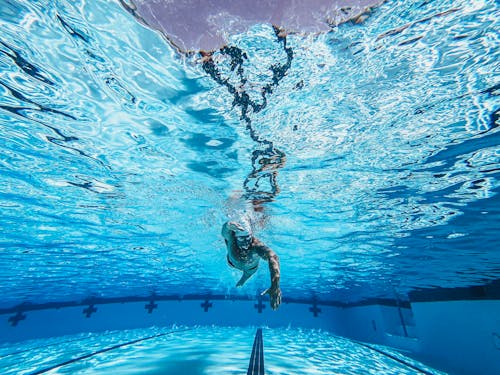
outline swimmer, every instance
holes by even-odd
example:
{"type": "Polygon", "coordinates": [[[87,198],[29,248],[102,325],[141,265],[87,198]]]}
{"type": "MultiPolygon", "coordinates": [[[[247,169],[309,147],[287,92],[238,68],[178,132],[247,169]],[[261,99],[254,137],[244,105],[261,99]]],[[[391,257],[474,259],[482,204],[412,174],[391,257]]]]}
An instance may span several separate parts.
{"type": "Polygon", "coordinates": [[[260,295],[269,294],[271,307],[274,311],[279,307],[282,297],[280,287],[280,268],[279,259],[276,253],[252,235],[239,224],[231,221],[225,223],[222,227],[221,233],[225,240],[228,252],[227,257],[228,264],[232,267],[243,271],[243,275],[236,285],[238,287],[243,285],[257,270],[260,258],[268,261],[271,279],[271,286],[260,295]]]}

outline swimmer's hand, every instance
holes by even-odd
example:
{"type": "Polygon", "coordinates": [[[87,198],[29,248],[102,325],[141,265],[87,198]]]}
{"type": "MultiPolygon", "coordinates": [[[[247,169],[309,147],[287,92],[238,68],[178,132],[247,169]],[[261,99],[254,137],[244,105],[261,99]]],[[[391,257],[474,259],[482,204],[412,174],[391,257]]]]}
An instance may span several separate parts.
{"type": "Polygon", "coordinates": [[[244,272],[240,280],[237,282],[236,287],[240,287],[243,286],[246,281],[252,276],[255,271],[251,272],[244,272]]]}
{"type": "Polygon", "coordinates": [[[271,308],[276,311],[281,303],[282,298],[282,294],[280,289],[279,286],[270,286],[272,287],[268,289],[261,293],[261,295],[269,294],[270,298],[270,302],[271,308]]]}

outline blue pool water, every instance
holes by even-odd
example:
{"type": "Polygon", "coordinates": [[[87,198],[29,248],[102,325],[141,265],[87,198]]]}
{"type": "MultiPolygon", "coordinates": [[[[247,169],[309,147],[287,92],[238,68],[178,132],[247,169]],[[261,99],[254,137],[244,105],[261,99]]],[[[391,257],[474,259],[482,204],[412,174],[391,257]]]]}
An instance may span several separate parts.
{"type": "MultiPolygon", "coordinates": [[[[30,1],[0,0],[0,308],[100,298],[159,295],[218,295],[227,298],[251,298],[270,286],[265,265],[241,288],[235,288],[240,272],[228,267],[220,227],[228,219],[253,221],[255,234],[280,256],[283,301],[314,299],[335,304],[358,303],[375,299],[404,299],[414,291],[482,286],[500,279],[500,198],[500,97],[500,6],[496,0],[386,1],[361,24],[345,23],[328,33],[279,35],[270,25],[257,24],[244,33],[230,36],[229,49],[216,52],[210,64],[200,62],[201,55],[180,55],[161,34],[139,22],[118,1],[30,1]],[[258,212],[253,211],[251,202],[258,202],[258,212]]],[[[269,348],[296,337],[330,347],[317,362],[297,361],[296,373],[329,373],[320,363],[327,357],[347,366],[343,355],[352,354],[357,361],[345,373],[359,373],[356,366],[370,367],[362,348],[327,334],[268,331],[269,348]],[[346,346],[345,354],[338,354],[337,345],[346,346]]],[[[248,330],[234,357],[225,356],[222,349],[202,340],[193,360],[212,366],[216,361],[230,373],[238,373],[235,358],[251,349],[253,330],[248,330]]],[[[106,356],[97,358],[92,372],[88,361],[77,365],[84,373],[104,373],[111,362],[127,371],[135,352],[127,352],[124,362],[106,356]]],[[[65,336],[52,356],[41,351],[29,352],[28,373],[34,369],[29,361],[65,361],[65,336]]],[[[372,357],[374,373],[404,372],[395,361],[372,357]]],[[[290,373],[280,359],[269,354],[269,373],[290,373]]],[[[144,350],[147,367],[160,349],[149,344],[133,350],[144,350]]],[[[166,350],[184,350],[168,335],[157,344],[166,350]]],[[[148,336],[148,331],[110,334],[116,340],[148,336]]],[[[240,333],[217,328],[231,348],[240,333]]],[[[96,333],[88,339],[102,348],[109,340],[96,333]]],[[[177,340],[204,336],[201,328],[177,340]]]]}

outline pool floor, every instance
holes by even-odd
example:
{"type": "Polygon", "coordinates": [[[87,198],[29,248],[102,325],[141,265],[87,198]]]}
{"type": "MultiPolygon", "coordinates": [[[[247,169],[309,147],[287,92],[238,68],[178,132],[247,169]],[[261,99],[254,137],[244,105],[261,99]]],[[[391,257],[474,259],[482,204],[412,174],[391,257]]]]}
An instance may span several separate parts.
{"type": "MultiPolygon", "coordinates": [[[[255,327],[175,327],[154,328],[81,334],[55,338],[32,340],[12,345],[4,344],[0,349],[0,366],[3,374],[150,374],[181,374],[185,375],[206,374],[242,374],[247,372],[256,331],[255,327]]],[[[439,372],[387,348],[370,346],[336,336],[324,331],[303,329],[275,329],[263,328],[265,374],[409,374],[426,373],[435,374],[439,372]]]]}

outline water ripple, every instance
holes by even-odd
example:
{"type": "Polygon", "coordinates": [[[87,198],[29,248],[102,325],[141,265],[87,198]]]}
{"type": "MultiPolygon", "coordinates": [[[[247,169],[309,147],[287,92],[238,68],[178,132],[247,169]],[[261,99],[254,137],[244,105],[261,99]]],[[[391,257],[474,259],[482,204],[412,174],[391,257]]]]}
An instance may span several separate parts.
{"type": "Polygon", "coordinates": [[[226,268],[224,246],[218,229],[224,220],[228,198],[246,189],[255,193],[271,193],[266,201],[268,224],[258,235],[280,254],[282,269],[284,297],[307,297],[314,293],[320,298],[346,300],[402,294],[419,287],[470,285],[499,277],[498,233],[499,147],[499,8],[495,0],[442,0],[430,2],[388,1],[373,11],[363,24],[344,24],[327,33],[282,35],[268,25],[259,25],[231,38],[228,49],[214,55],[221,81],[207,74],[198,56],[180,56],[159,33],[145,27],[115,1],[6,1],[0,8],[0,206],[3,210],[0,219],[0,289],[3,304],[84,297],[158,293],[199,293],[200,289],[218,293],[254,295],[256,290],[267,287],[268,276],[262,268],[243,290],[234,289],[238,274],[226,268]],[[242,113],[244,92],[248,101],[242,113]]]}

